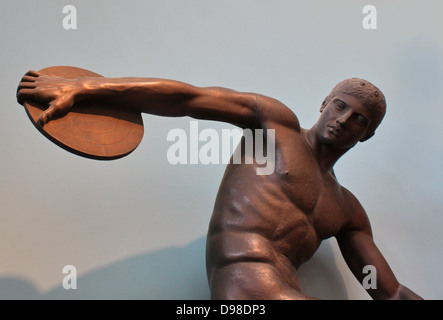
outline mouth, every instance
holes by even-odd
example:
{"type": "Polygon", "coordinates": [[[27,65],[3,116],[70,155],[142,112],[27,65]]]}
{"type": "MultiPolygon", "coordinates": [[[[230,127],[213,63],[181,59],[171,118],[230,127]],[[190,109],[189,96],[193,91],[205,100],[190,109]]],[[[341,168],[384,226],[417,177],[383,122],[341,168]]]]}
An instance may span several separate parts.
{"type": "Polygon", "coordinates": [[[328,129],[328,132],[335,136],[336,137],[341,137],[342,135],[342,133],[341,128],[339,128],[335,126],[331,125],[327,125],[328,129]]]}

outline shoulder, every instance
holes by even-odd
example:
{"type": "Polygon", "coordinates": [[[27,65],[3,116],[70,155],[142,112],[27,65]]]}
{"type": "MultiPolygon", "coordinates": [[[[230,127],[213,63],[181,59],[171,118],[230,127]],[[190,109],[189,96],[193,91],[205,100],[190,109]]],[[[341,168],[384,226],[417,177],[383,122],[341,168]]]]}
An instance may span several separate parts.
{"type": "Polygon", "coordinates": [[[257,113],[259,120],[263,125],[263,127],[269,128],[272,127],[277,127],[281,126],[300,131],[300,124],[298,119],[296,115],[290,108],[280,101],[273,98],[258,94],[256,94],[257,106],[257,113]]]}

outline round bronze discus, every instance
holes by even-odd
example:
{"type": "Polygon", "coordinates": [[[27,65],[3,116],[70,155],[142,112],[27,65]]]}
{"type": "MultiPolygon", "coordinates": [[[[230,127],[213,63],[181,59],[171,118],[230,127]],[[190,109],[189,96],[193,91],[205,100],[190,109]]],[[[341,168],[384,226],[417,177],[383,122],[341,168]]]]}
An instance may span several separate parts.
{"type": "MultiPolygon", "coordinates": [[[[109,160],[124,157],[133,151],[143,139],[144,129],[141,113],[119,106],[114,106],[92,101],[76,103],[66,115],[51,120],[42,127],[37,122],[41,114],[48,106],[31,101],[25,101],[24,105],[29,118],[38,130],[50,140],[59,146],[75,154],[85,157],[100,160],[109,160]]],[[[38,72],[43,74],[73,79],[79,77],[102,77],[96,73],[80,68],[64,66],[44,68],[38,72]]]]}

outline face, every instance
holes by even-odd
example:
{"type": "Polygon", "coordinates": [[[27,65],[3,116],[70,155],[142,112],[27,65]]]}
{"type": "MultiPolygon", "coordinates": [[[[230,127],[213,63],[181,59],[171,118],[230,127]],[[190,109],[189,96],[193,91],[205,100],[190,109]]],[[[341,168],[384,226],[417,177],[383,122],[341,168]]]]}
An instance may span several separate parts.
{"type": "Polygon", "coordinates": [[[340,93],[330,100],[328,104],[322,106],[321,110],[321,115],[317,123],[317,135],[320,141],[337,148],[352,148],[357,142],[367,140],[371,135],[368,135],[368,128],[372,119],[371,111],[363,105],[359,99],[351,95],[340,93]]]}

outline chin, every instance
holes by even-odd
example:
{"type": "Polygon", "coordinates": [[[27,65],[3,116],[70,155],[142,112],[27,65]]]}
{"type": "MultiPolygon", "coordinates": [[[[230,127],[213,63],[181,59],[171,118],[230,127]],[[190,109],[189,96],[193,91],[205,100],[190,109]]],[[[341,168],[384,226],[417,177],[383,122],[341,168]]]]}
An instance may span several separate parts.
{"type": "Polygon", "coordinates": [[[327,134],[324,135],[319,138],[320,143],[327,145],[333,145],[337,143],[336,139],[332,138],[327,134]]]}

